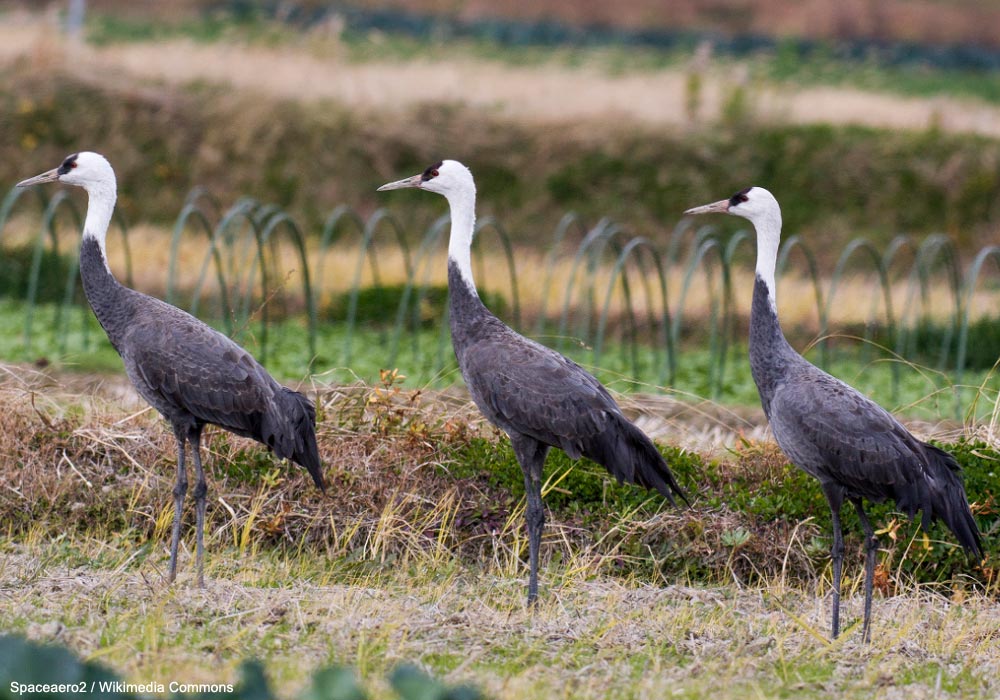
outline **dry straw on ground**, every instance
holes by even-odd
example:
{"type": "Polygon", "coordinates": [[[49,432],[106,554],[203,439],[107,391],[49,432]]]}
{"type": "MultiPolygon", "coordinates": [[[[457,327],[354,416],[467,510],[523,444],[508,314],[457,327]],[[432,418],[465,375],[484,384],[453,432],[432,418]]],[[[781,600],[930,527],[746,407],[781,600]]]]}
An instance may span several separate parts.
{"type": "MultiPolygon", "coordinates": [[[[380,683],[388,668],[401,661],[416,662],[451,681],[474,681],[497,698],[711,697],[869,697],[875,688],[886,697],[993,697],[999,689],[1000,649],[995,593],[894,581],[876,601],[875,643],[869,648],[858,643],[859,571],[847,571],[845,636],[833,644],[827,640],[829,573],[806,547],[817,530],[808,520],[791,528],[759,524],[752,542],[742,548],[726,547],[725,536],[751,526],[738,513],[707,509],[621,514],[602,532],[592,533],[569,513],[553,513],[545,534],[542,607],[534,614],[524,608],[522,505],[481,478],[457,477],[442,447],[493,434],[462,395],[399,391],[389,381],[378,387],[321,387],[319,440],[332,495],[322,498],[299,472],[278,466],[254,444],[214,431],[207,441],[211,474],[206,591],[191,587],[189,551],[183,551],[180,585],[168,589],[163,580],[170,519],[173,462],[170,432],[117,378],[47,376],[22,367],[4,367],[0,381],[0,463],[3,473],[0,512],[7,529],[0,541],[0,626],[68,645],[123,672],[133,682],[233,680],[237,663],[249,654],[265,659],[283,695],[291,698],[317,664],[350,663],[371,683],[380,683]],[[726,571],[714,583],[668,580],[648,572],[621,575],[624,543],[636,535],[649,544],[679,539],[699,530],[689,554],[726,571]]],[[[764,483],[786,467],[773,445],[758,444],[729,457],[731,477],[764,483]]],[[[723,431],[726,421],[705,411],[701,419],[723,431]]],[[[657,405],[630,404],[652,421],[657,405]]],[[[671,419],[676,432],[687,420],[681,411],[671,419]]]]}

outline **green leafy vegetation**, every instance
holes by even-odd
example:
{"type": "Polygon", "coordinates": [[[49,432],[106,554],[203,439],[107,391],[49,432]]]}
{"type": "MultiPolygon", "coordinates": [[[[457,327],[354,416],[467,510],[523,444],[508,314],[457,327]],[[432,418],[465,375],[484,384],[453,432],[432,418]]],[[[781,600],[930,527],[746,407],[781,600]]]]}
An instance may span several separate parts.
{"type": "MultiPolygon", "coordinates": [[[[35,253],[35,246],[4,246],[0,261],[0,296],[21,299],[27,298],[30,285],[30,274],[35,253]]],[[[68,255],[55,253],[49,248],[45,248],[41,253],[36,295],[39,302],[61,302],[65,295],[65,290],[73,261],[68,255]]],[[[80,288],[78,280],[75,287],[80,288]]]]}
{"type": "MultiPolygon", "coordinates": [[[[414,320],[419,328],[437,327],[447,315],[448,297],[448,286],[440,285],[420,288],[399,284],[359,288],[354,304],[354,322],[371,327],[390,328],[397,324],[397,312],[405,298],[412,311],[407,317],[407,327],[412,329],[414,320]]],[[[345,292],[336,296],[321,313],[325,321],[332,322],[344,322],[350,318],[353,293],[345,292]]],[[[481,296],[485,304],[497,314],[504,315],[508,311],[506,299],[501,294],[484,291],[481,296]]]]}
{"type": "MultiPolygon", "coordinates": [[[[408,321],[397,337],[394,310],[389,319],[373,305],[369,311],[389,323],[362,323],[349,332],[343,321],[323,322],[318,327],[316,356],[310,356],[306,321],[301,318],[273,321],[269,326],[265,366],[284,381],[302,381],[313,375],[322,383],[376,382],[384,369],[400,369],[407,387],[447,387],[461,382],[448,334],[441,326],[443,319],[426,309],[420,310],[426,325],[414,330],[408,321]]],[[[741,342],[730,349],[721,391],[714,397],[711,377],[718,359],[715,353],[697,343],[683,346],[672,386],[661,386],[658,381],[663,371],[664,351],[640,344],[634,348],[618,339],[608,339],[598,367],[593,364],[593,349],[577,342],[564,344],[544,333],[539,340],[562,350],[617,392],[670,393],[687,402],[706,398],[723,405],[758,406],[759,399],[746,360],[746,346],[741,342]]],[[[946,415],[988,418],[1000,385],[1000,377],[990,369],[968,371],[957,385],[945,374],[914,364],[882,359],[878,352],[863,344],[853,344],[834,351],[828,370],[891,409],[903,409],[907,415],[930,418],[946,415]]],[[[32,363],[75,371],[122,373],[121,362],[87,306],[37,305],[31,316],[32,332],[30,349],[24,345],[27,308],[23,302],[0,299],[0,361],[32,363]]],[[[236,340],[258,357],[263,357],[261,325],[257,321],[237,326],[236,340]]],[[[806,355],[816,363],[822,359],[816,348],[806,355]]],[[[984,357],[989,349],[977,349],[984,357]]],[[[383,291],[372,295],[381,300],[383,291]]],[[[222,322],[213,322],[222,331],[222,322]]]]}
{"type": "MultiPolygon", "coordinates": [[[[783,564],[777,552],[769,551],[766,539],[776,531],[792,532],[798,523],[814,523],[806,551],[817,567],[830,556],[832,526],[828,505],[816,481],[790,464],[774,447],[747,443],[726,460],[704,460],[697,455],[670,447],[660,449],[685,490],[694,497],[693,506],[701,515],[654,546],[654,557],[643,556],[652,546],[646,533],[637,530],[624,537],[617,550],[623,557],[616,570],[649,579],[655,569],[665,578],[713,579],[730,571],[736,572],[749,583],[759,584],[780,573],[773,568],[783,564]],[[753,567],[737,566],[711,552],[758,551],[753,567]],[[710,513],[733,513],[722,529],[710,522],[710,513]],[[708,537],[722,546],[704,549],[698,543],[708,537]]],[[[627,513],[638,521],[649,518],[664,508],[663,498],[634,487],[619,484],[602,468],[587,461],[575,462],[554,449],[547,460],[545,506],[560,517],[580,524],[584,531],[594,532],[592,545],[601,540],[613,525],[613,513],[627,513]]],[[[937,522],[926,536],[888,504],[866,504],[866,509],[878,529],[882,529],[882,547],[890,552],[885,566],[899,566],[895,573],[920,582],[946,582],[971,571],[973,564],[953,541],[946,527],[937,522]]],[[[482,528],[497,527],[524,497],[523,475],[509,445],[479,438],[457,445],[442,467],[451,478],[483,478],[511,497],[487,510],[466,515],[470,527],[480,518],[482,528]]],[[[1000,532],[1000,513],[996,508],[1000,452],[979,440],[939,445],[954,454],[963,467],[967,492],[974,506],[990,562],[1000,556],[1000,548],[994,535],[1000,532]]],[[[846,508],[842,514],[849,551],[861,551],[861,525],[852,509],[846,508]]]]}
{"type": "MultiPolygon", "coordinates": [[[[127,687],[125,681],[117,674],[96,662],[81,660],[65,647],[39,644],[15,635],[0,636],[0,698],[16,698],[26,693],[32,697],[64,700],[86,694],[117,700],[134,700],[140,697],[148,697],[147,691],[132,692],[118,689],[127,687]]],[[[221,683],[181,684],[177,686],[195,686],[196,690],[169,689],[169,698],[189,698],[197,700],[270,700],[279,696],[268,679],[263,665],[255,661],[246,661],[240,668],[240,681],[233,686],[221,683]],[[196,689],[203,685],[209,688],[196,689]]],[[[393,670],[389,680],[398,700],[481,700],[482,694],[471,686],[450,687],[433,679],[415,667],[402,665],[393,670]]],[[[357,680],[354,671],[341,667],[330,667],[315,671],[309,688],[298,696],[302,700],[364,700],[369,697],[357,680]]]]}

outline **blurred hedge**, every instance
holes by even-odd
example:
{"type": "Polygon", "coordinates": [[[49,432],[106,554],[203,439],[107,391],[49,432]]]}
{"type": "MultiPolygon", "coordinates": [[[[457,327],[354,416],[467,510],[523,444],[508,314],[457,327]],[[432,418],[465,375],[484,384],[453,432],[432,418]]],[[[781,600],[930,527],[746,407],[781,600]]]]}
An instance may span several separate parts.
{"type": "Polygon", "coordinates": [[[1000,141],[938,132],[889,132],[851,127],[758,125],[748,115],[734,114],[729,122],[696,132],[668,132],[604,125],[583,129],[549,126],[530,129],[457,106],[430,106],[391,116],[356,114],[330,102],[297,103],[233,94],[220,88],[102,88],[19,64],[0,74],[0,127],[5,135],[0,170],[2,187],[56,165],[67,153],[88,148],[108,154],[118,172],[122,206],[129,220],[173,221],[189,188],[204,184],[225,204],[245,194],[289,208],[314,229],[335,205],[346,202],[366,211],[386,204],[403,213],[418,231],[444,210],[444,203],[420,193],[399,193],[390,199],[373,191],[382,182],[412,174],[444,156],[464,160],[476,173],[482,213],[497,213],[515,238],[545,242],[564,211],[577,209],[591,222],[608,214],[635,230],[662,238],[687,207],[724,197],[749,184],[768,186],[781,200],[787,232],[810,233],[827,251],[860,233],[885,240],[899,231],[918,233],[945,231],[966,246],[990,241],[1000,214],[1000,141]]]}

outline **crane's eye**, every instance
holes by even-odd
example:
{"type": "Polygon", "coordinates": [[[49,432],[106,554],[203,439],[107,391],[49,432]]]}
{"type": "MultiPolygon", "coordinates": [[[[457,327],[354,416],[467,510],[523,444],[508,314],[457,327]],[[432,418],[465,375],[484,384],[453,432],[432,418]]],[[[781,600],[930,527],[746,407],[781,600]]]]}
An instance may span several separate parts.
{"type": "Polygon", "coordinates": [[[742,203],[747,202],[749,198],[747,194],[753,187],[749,187],[736,193],[730,198],[729,203],[731,207],[735,207],[742,203]]]}
{"type": "Polygon", "coordinates": [[[438,176],[440,167],[443,165],[443,161],[440,161],[430,166],[422,173],[421,179],[424,183],[438,176]]]}
{"type": "Polygon", "coordinates": [[[58,175],[64,175],[72,169],[76,168],[78,164],[77,161],[77,154],[73,154],[65,159],[58,169],[58,175]]]}

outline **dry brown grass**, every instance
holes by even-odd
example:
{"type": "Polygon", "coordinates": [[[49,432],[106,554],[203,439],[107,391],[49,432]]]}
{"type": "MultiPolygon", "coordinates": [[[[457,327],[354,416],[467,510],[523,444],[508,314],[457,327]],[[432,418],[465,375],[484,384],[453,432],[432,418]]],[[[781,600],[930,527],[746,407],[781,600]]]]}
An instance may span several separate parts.
{"type": "MultiPolygon", "coordinates": [[[[603,698],[614,692],[630,697],[740,697],[791,693],[798,697],[865,697],[876,688],[913,697],[988,697],[995,693],[1000,651],[995,593],[917,585],[903,576],[889,579],[891,596],[876,598],[874,645],[864,648],[858,641],[860,567],[849,565],[845,581],[846,635],[833,645],[827,641],[829,573],[824,557],[808,553],[816,524],[753,523],[740,513],[699,504],[686,512],[660,509],[613,514],[599,532],[569,511],[551,511],[543,544],[543,603],[534,614],[523,607],[524,563],[523,504],[482,476],[456,476],[449,446],[465,444],[474,435],[496,436],[462,394],[400,391],[388,382],[383,386],[319,387],[319,439],[330,495],[321,497],[301,471],[279,467],[253,443],[213,430],[206,441],[210,479],[205,591],[191,587],[190,529],[185,527],[179,585],[168,589],[163,580],[172,512],[173,440],[161,419],[144,407],[121,380],[52,376],[9,365],[0,372],[0,520],[0,626],[43,640],[55,640],[115,668],[132,681],[226,681],[246,655],[265,659],[282,696],[291,697],[303,684],[308,670],[327,662],[349,663],[379,689],[387,669],[400,661],[417,662],[452,682],[474,681],[498,698],[603,698]],[[684,548],[685,556],[717,571],[714,584],[664,576],[632,560],[655,559],[663,543],[684,548]],[[726,538],[743,529],[752,537],[736,548],[726,538]],[[629,543],[645,543],[639,555],[629,543]]],[[[774,446],[751,443],[725,457],[727,477],[763,488],[788,468],[774,446]]],[[[650,418],[662,405],[641,398],[627,407],[650,418]]],[[[731,419],[702,410],[703,420],[720,432],[731,419]]],[[[737,431],[761,425],[759,413],[735,420],[737,431]]],[[[680,433],[687,418],[667,418],[680,433]]]]}
{"type": "MultiPolygon", "coordinates": [[[[182,586],[166,589],[129,567],[64,565],[56,548],[40,543],[0,555],[0,595],[5,626],[13,621],[35,639],[57,641],[120,671],[132,682],[234,682],[236,663],[247,654],[266,660],[281,697],[294,697],[313,668],[331,661],[356,665],[363,678],[385,698],[384,671],[400,662],[416,662],[453,682],[474,682],[495,698],[713,697],[717,698],[786,697],[988,698],[997,691],[998,657],[997,641],[998,609],[991,601],[971,596],[960,603],[929,590],[879,600],[873,645],[861,646],[853,629],[834,645],[822,639],[828,608],[809,591],[793,589],[747,589],[634,585],[610,580],[572,581],[552,592],[533,613],[521,607],[519,586],[496,578],[463,573],[432,581],[400,574],[375,577],[365,585],[342,585],[322,579],[298,579],[294,565],[282,576],[282,562],[265,561],[258,571],[211,583],[203,591],[182,586]],[[276,587],[267,582],[272,576],[283,579],[276,587]]],[[[860,601],[852,597],[844,603],[855,608],[860,601]]]]}

